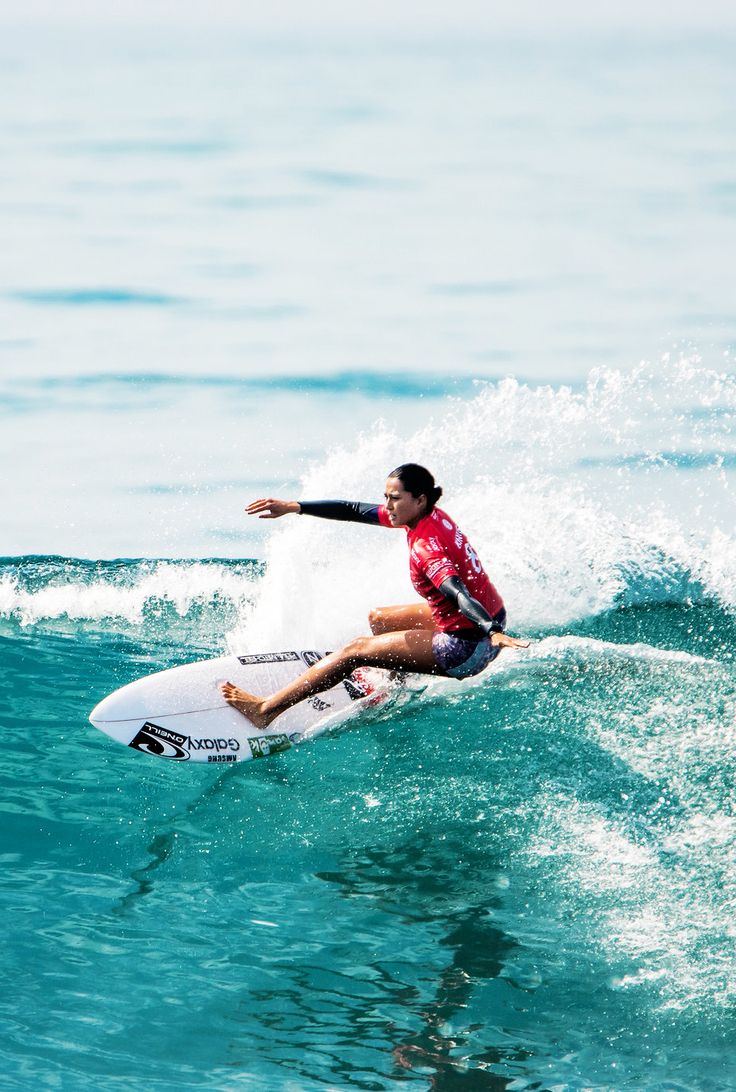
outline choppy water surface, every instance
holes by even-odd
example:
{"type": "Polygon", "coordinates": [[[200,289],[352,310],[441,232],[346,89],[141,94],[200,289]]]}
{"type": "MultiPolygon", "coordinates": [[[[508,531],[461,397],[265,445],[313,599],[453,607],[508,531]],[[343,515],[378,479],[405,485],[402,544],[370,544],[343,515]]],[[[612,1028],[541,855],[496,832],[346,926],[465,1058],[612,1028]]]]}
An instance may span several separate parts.
{"type": "Polygon", "coordinates": [[[203,593],[209,566],[131,564],[95,572],[60,560],[5,563],[6,587],[22,572],[29,596],[41,603],[62,576],[69,600],[32,624],[11,611],[3,623],[3,787],[6,944],[3,950],[4,1063],[10,1086],[390,1088],[408,1080],[422,1087],[675,1087],[732,1088],[734,831],[731,739],[736,695],[732,616],[713,601],[619,606],[565,627],[564,637],[542,629],[529,653],[513,657],[465,688],[439,683],[412,703],[248,769],[216,772],[134,757],[85,725],[85,714],[98,696],[135,675],[219,650],[228,616],[259,587],[246,566],[218,565],[231,582],[224,602],[203,593]],[[121,577],[140,601],[129,614],[81,616],[73,603],[119,595],[121,577]],[[191,599],[182,602],[177,583],[189,583],[191,599]]]}
{"type": "MultiPolygon", "coordinates": [[[[503,384],[487,388],[409,440],[413,451],[455,452],[447,480],[450,503],[499,578],[515,629],[533,637],[533,646],[465,684],[437,681],[356,724],[243,771],[188,769],[133,755],[90,729],[85,715],[102,694],[140,674],[223,651],[330,642],[364,630],[370,604],[409,598],[403,535],[297,518],[273,526],[264,561],[198,560],[81,561],[56,557],[7,558],[0,566],[0,603],[5,670],[3,801],[10,942],[5,949],[6,1063],[18,1088],[30,1081],[71,1087],[390,1088],[407,1081],[437,1088],[730,1088],[736,972],[732,909],[736,893],[732,737],[736,701],[733,540],[723,529],[732,516],[726,420],[736,405],[733,382],[684,360],[671,368],[656,403],[672,430],[667,451],[653,452],[646,411],[659,380],[648,373],[594,376],[583,393],[503,384]],[[489,450],[482,425],[502,419],[489,450]],[[691,408],[680,414],[684,378],[691,408]]],[[[310,495],[344,493],[351,477],[366,491],[400,439],[386,432],[315,468],[303,487],[310,495]]]]}
{"type": "Polygon", "coordinates": [[[2,912],[0,1069],[8,1089],[390,1090],[735,1089],[736,975],[733,736],[736,717],[733,305],[733,51],[728,41],[333,43],[101,39],[13,33],[0,42],[3,227],[14,260],[0,268],[0,436],[4,558],[0,559],[2,912]],[[445,489],[444,504],[470,536],[507,601],[512,629],[533,642],[466,684],[434,680],[322,738],[265,761],[226,771],[162,762],[119,747],[87,724],[87,712],[107,692],[145,673],[226,651],[335,644],[363,631],[370,606],[410,600],[403,535],[314,520],[246,521],[241,506],[258,493],[378,499],[388,469],[409,458],[431,465],[445,489]]]}

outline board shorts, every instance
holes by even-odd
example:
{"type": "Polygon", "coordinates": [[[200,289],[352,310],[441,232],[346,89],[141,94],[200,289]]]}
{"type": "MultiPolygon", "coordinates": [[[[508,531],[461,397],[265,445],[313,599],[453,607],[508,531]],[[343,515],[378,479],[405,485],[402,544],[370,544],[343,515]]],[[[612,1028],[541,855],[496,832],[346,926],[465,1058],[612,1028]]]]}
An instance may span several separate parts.
{"type": "MultiPolygon", "coordinates": [[[[464,679],[478,674],[498,656],[501,650],[500,646],[492,644],[489,637],[476,638],[472,637],[466,638],[454,633],[439,631],[432,636],[432,650],[441,674],[458,679],[464,679]]],[[[506,611],[502,610],[493,618],[504,627],[506,622],[506,611]]]]}

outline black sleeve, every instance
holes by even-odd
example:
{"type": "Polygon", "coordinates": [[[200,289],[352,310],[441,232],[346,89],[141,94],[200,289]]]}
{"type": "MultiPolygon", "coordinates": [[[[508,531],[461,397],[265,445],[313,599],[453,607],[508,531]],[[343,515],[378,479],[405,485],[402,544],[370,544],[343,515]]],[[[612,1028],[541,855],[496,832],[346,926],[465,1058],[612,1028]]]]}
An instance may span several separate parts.
{"type": "Polygon", "coordinates": [[[488,635],[494,632],[503,632],[503,626],[492,618],[479,601],[472,597],[460,578],[456,576],[450,576],[439,585],[439,591],[449,599],[454,602],[463,615],[468,618],[471,622],[488,635]]]}
{"type": "Polygon", "coordinates": [[[321,501],[299,501],[301,513],[328,519],[379,525],[379,505],[362,502],[339,500],[323,500],[321,501]]]}

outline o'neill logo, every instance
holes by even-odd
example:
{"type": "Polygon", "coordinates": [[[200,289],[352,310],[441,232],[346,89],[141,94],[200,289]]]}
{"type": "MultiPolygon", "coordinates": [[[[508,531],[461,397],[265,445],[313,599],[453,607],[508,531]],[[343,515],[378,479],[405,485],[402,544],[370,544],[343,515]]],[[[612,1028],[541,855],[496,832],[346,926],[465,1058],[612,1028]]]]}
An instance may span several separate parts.
{"type": "Polygon", "coordinates": [[[301,656],[307,666],[310,667],[320,661],[323,657],[322,653],[314,650],[308,650],[306,651],[302,651],[301,656]]]}
{"type": "Polygon", "coordinates": [[[189,751],[184,749],[184,744],[188,742],[188,737],[164,728],[151,722],[145,722],[129,746],[140,751],[164,758],[180,761],[184,761],[190,758],[189,751]]]}

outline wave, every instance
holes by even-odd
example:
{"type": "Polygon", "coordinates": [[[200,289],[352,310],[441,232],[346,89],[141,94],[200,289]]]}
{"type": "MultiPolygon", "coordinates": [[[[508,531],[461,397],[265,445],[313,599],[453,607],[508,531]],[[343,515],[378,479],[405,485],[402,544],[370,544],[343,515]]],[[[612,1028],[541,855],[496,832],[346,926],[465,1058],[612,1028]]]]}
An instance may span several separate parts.
{"type": "Polygon", "coordinates": [[[216,559],[200,561],[124,559],[105,561],[36,556],[0,559],[0,616],[26,626],[45,621],[63,619],[80,622],[115,621],[135,625],[148,621],[167,623],[173,618],[202,622],[224,614],[236,616],[253,600],[262,567],[257,561],[232,562],[216,559]]]}
{"type": "MultiPolygon", "coordinates": [[[[430,466],[444,490],[442,503],[466,532],[507,602],[511,627],[535,632],[568,625],[620,608],[672,603],[685,605],[714,603],[730,611],[736,604],[736,513],[728,468],[736,454],[736,441],[727,425],[736,411],[736,377],[704,368],[697,358],[665,359],[657,365],[643,364],[629,372],[596,369],[582,388],[527,385],[511,379],[480,386],[474,398],[444,403],[435,419],[412,436],[380,427],[348,448],[337,449],[305,475],[301,496],[379,500],[389,468],[410,460],[430,466]],[[663,457],[641,466],[640,452],[704,452],[679,470],[663,457]]],[[[268,644],[295,626],[307,641],[320,643],[363,630],[370,606],[411,601],[415,595],[408,581],[404,535],[301,518],[275,524],[266,551],[266,572],[255,606],[234,640],[252,637],[268,644]]]]}

